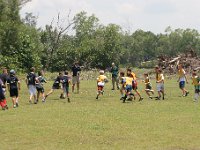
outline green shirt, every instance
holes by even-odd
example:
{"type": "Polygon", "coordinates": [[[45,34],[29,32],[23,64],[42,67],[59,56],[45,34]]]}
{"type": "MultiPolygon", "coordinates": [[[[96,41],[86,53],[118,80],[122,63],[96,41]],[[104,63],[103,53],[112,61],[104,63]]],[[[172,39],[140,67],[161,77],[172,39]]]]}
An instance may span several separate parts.
{"type": "Polygon", "coordinates": [[[111,68],[112,77],[118,77],[118,72],[119,74],[118,69],[118,67],[115,66],[111,68]]]}

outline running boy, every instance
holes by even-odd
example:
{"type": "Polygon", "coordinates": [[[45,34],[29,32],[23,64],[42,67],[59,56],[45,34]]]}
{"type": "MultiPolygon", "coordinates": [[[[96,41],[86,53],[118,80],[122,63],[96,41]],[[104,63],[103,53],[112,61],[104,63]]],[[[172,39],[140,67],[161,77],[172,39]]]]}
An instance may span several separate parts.
{"type": "Polygon", "coordinates": [[[120,100],[124,100],[123,99],[125,95],[124,96],[125,90],[124,83],[125,77],[125,73],[124,72],[120,72],[120,77],[119,78],[121,86],[120,87],[120,92],[121,96],[120,100]]]}
{"type": "Polygon", "coordinates": [[[164,76],[162,72],[162,70],[157,67],[155,68],[156,74],[156,79],[157,87],[158,95],[157,100],[160,100],[162,94],[162,98],[164,101],[164,76]]]}
{"type": "Polygon", "coordinates": [[[181,64],[179,65],[178,66],[178,73],[179,77],[177,81],[178,83],[179,81],[179,87],[182,91],[184,97],[186,97],[189,93],[185,88],[185,82],[188,83],[187,76],[186,78],[186,73],[181,64]]]}
{"type": "Polygon", "coordinates": [[[68,76],[68,72],[66,71],[65,70],[64,75],[62,79],[62,85],[63,93],[61,94],[61,98],[65,99],[67,95],[68,102],[70,103],[69,92],[70,77],[68,76]]]}
{"type": "Polygon", "coordinates": [[[147,95],[148,95],[150,99],[152,99],[152,95],[151,97],[150,93],[154,94],[154,90],[152,90],[152,85],[151,85],[148,73],[145,73],[144,76],[145,80],[144,81],[146,88],[145,86],[145,91],[147,95]]]}
{"type": "Polygon", "coordinates": [[[140,98],[139,97],[139,101],[143,100],[143,98],[138,90],[138,86],[137,81],[136,74],[132,72],[130,68],[128,69],[127,70],[127,75],[133,78],[132,88],[137,94],[140,98]]]}
{"type": "Polygon", "coordinates": [[[38,81],[36,82],[37,96],[37,103],[39,100],[39,98],[42,93],[42,98],[43,96],[42,101],[43,102],[45,102],[45,96],[43,84],[48,82],[46,80],[43,76],[44,72],[43,71],[39,71],[38,74],[38,78],[37,76],[38,81]]]}
{"type": "Polygon", "coordinates": [[[133,79],[132,77],[129,73],[127,78],[126,76],[122,82],[124,83],[125,89],[125,95],[123,99],[123,102],[124,104],[128,96],[134,96],[134,95],[132,92],[133,87],[132,89],[133,79]]]}
{"type": "MultiPolygon", "coordinates": [[[[61,72],[59,72],[59,74],[55,80],[53,84],[52,88],[47,95],[46,95],[44,100],[46,100],[47,97],[52,94],[55,90],[60,89],[61,89],[60,83],[62,82],[63,77],[63,73],[61,72]]],[[[62,97],[62,93],[60,97],[61,99],[62,97]]]]}
{"type": "Polygon", "coordinates": [[[106,82],[108,82],[108,80],[106,76],[104,75],[104,71],[102,70],[101,69],[99,77],[97,79],[97,89],[98,87],[97,95],[96,99],[98,99],[100,95],[103,95],[103,91],[104,93],[103,89],[105,85],[106,82]]]}
{"type": "Polygon", "coordinates": [[[5,85],[4,85],[2,80],[0,78],[0,106],[2,107],[2,111],[3,110],[9,109],[8,108],[6,100],[4,93],[3,87],[4,89],[5,87],[5,85]]]}
{"type": "Polygon", "coordinates": [[[18,95],[20,88],[20,82],[16,76],[15,77],[15,72],[14,70],[10,70],[10,76],[8,78],[7,83],[8,89],[10,93],[10,97],[12,98],[13,106],[13,108],[15,108],[19,106],[19,101],[18,103],[19,96],[18,98],[19,93],[18,95]]]}
{"type": "Polygon", "coordinates": [[[36,77],[35,70],[35,69],[33,66],[30,70],[30,73],[28,73],[26,81],[27,86],[29,90],[30,96],[29,103],[32,103],[32,98],[34,98],[34,104],[37,104],[37,95],[36,97],[37,93],[36,86],[36,82],[38,81],[36,77]]]}
{"type": "Polygon", "coordinates": [[[194,102],[198,102],[199,95],[200,89],[200,80],[199,76],[196,76],[198,75],[194,72],[193,71],[192,78],[192,84],[193,84],[195,89],[194,102]]]}

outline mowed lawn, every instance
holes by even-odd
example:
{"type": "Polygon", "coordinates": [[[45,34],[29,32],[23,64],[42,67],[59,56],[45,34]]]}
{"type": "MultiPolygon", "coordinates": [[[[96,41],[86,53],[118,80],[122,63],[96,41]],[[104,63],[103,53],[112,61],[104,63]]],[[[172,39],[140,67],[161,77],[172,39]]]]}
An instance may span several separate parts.
{"type": "MultiPolygon", "coordinates": [[[[53,95],[49,96],[46,103],[40,102],[36,105],[28,103],[28,92],[24,80],[22,89],[20,92],[20,107],[16,109],[11,108],[11,100],[7,97],[10,108],[8,111],[0,111],[0,150],[68,150],[89,149],[93,150],[97,149],[120,150],[124,150],[128,149],[133,150],[141,149],[164,150],[200,149],[200,103],[193,103],[193,87],[190,82],[187,86],[190,91],[190,95],[187,98],[181,97],[181,92],[178,88],[177,80],[166,80],[166,100],[157,101],[153,100],[149,100],[144,92],[144,87],[143,83],[139,82],[140,90],[145,99],[141,102],[136,101],[123,104],[119,99],[120,97],[119,91],[111,91],[111,83],[109,82],[105,88],[105,94],[97,102],[96,98],[96,81],[81,81],[81,87],[80,94],[71,94],[71,103],[67,103],[67,100],[59,100],[60,91],[56,91],[53,95]]],[[[50,82],[45,85],[46,92],[51,89],[52,82],[50,82]]],[[[152,83],[156,82],[152,79],[152,83]]]]}

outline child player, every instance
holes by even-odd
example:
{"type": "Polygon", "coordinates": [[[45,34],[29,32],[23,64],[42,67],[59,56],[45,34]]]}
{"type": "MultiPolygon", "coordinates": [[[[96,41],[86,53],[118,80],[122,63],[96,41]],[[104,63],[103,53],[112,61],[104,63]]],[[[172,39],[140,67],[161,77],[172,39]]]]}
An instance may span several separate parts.
{"type": "MultiPolygon", "coordinates": [[[[46,100],[47,97],[52,94],[55,90],[60,89],[60,84],[62,81],[63,77],[63,73],[61,72],[59,72],[59,74],[55,80],[53,84],[52,88],[47,95],[46,95],[44,100],[46,100]]],[[[61,99],[62,97],[62,93],[60,97],[61,99]]]]}
{"type": "Polygon", "coordinates": [[[199,76],[196,76],[198,75],[194,72],[193,71],[192,78],[192,84],[193,84],[195,89],[194,102],[198,102],[199,95],[200,89],[200,80],[199,76]]]}
{"type": "Polygon", "coordinates": [[[43,102],[45,102],[45,96],[43,84],[46,83],[47,83],[47,82],[43,76],[44,72],[42,70],[38,72],[38,78],[37,76],[38,81],[36,82],[37,96],[37,103],[39,100],[39,98],[42,93],[42,98],[43,96],[42,101],[43,102]]]}
{"type": "Polygon", "coordinates": [[[162,70],[157,67],[155,68],[156,74],[156,79],[157,87],[158,95],[157,100],[160,100],[162,94],[162,98],[164,101],[164,76],[162,72],[162,70]]]}
{"type": "Polygon", "coordinates": [[[125,73],[124,72],[120,72],[120,77],[119,78],[121,86],[120,87],[120,92],[121,96],[120,100],[123,100],[125,91],[124,83],[123,83],[125,79],[125,73]]]}
{"type": "Polygon", "coordinates": [[[188,83],[187,76],[186,78],[186,73],[181,64],[179,65],[178,66],[178,73],[179,77],[177,82],[179,82],[179,87],[182,91],[184,97],[186,97],[189,93],[185,88],[185,82],[188,83]]]}
{"type": "Polygon", "coordinates": [[[61,94],[61,98],[65,99],[67,95],[67,99],[70,104],[69,91],[70,77],[68,76],[68,72],[66,71],[65,70],[64,75],[62,79],[62,85],[63,93],[61,94]]]}
{"type": "Polygon", "coordinates": [[[96,99],[98,99],[100,95],[103,95],[103,91],[104,93],[103,89],[105,85],[106,82],[108,82],[108,80],[106,76],[104,75],[104,71],[102,70],[101,69],[99,77],[97,79],[97,89],[98,87],[97,95],[96,99]]]}
{"type": "Polygon", "coordinates": [[[0,106],[2,107],[2,111],[3,110],[9,109],[8,108],[6,100],[4,93],[3,87],[4,89],[5,87],[5,85],[4,85],[2,80],[0,78],[0,106]]]}
{"type": "Polygon", "coordinates": [[[132,88],[133,80],[132,76],[130,74],[126,74],[129,76],[127,78],[126,76],[122,82],[124,83],[125,89],[125,95],[123,99],[123,102],[124,104],[128,96],[134,96],[132,92],[132,88]]]}
{"type": "Polygon", "coordinates": [[[15,77],[15,72],[14,70],[10,70],[10,75],[7,80],[7,83],[8,89],[10,93],[10,97],[12,97],[13,107],[14,108],[18,107],[19,106],[18,99],[18,95],[20,88],[20,82],[16,76],[15,77]]]}
{"type": "Polygon", "coordinates": [[[150,98],[152,99],[152,95],[151,97],[150,93],[154,94],[154,90],[152,90],[152,85],[151,85],[148,73],[145,73],[144,76],[145,80],[144,81],[146,88],[145,86],[145,91],[146,93],[149,97],[150,98]]]}
{"type": "Polygon", "coordinates": [[[138,90],[137,80],[136,75],[136,74],[132,72],[130,68],[128,69],[127,70],[127,75],[133,78],[133,82],[132,87],[133,89],[137,94],[140,98],[139,97],[139,101],[143,100],[143,98],[138,90]]]}

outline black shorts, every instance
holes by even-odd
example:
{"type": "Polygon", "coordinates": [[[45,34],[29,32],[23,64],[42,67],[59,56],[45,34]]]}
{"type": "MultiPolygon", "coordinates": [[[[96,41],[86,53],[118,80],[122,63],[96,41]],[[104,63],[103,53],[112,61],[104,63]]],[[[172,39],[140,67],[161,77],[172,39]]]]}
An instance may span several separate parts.
{"type": "Polygon", "coordinates": [[[10,97],[18,97],[18,89],[10,89],[10,97]]]}
{"type": "Polygon", "coordinates": [[[53,85],[52,88],[52,89],[56,90],[54,89],[60,89],[60,86],[57,86],[53,85]]]}
{"type": "Polygon", "coordinates": [[[146,85],[146,90],[152,90],[152,86],[149,84],[146,85]]]}
{"type": "Polygon", "coordinates": [[[38,93],[39,92],[44,93],[44,88],[42,87],[36,87],[38,93]]]}

